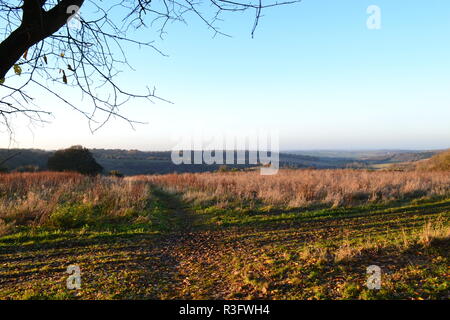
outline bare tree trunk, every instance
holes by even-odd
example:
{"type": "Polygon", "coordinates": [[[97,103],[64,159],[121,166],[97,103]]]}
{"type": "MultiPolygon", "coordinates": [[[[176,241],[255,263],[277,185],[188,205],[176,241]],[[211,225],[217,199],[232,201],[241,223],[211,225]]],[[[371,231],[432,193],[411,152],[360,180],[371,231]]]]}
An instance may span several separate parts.
{"type": "Polygon", "coordinates": [[[12,33],[11,33],[9,37],[4,40],[0,45],[0,79],[5,77],[6,74],[10,69],[20,58],[29,47],[31,46],[26,33],[22,28],[19,28],[12,33]]]}
{"type": "Polygon", "coordinates": [[[25,0],[22,8],[23,12],[22,22],[18,29],[11,33],[4,41],[0,43],[0,79],[5,77],[6,74],[25,52],[29,48],[34,45],[55,33],[65,24],[72,13],[68,11],[68,8],[73,5],[81,7],[85,0],[62,0],[49,11],[45,11],[42,6],[45,1],[39,0],[25,0]]]}

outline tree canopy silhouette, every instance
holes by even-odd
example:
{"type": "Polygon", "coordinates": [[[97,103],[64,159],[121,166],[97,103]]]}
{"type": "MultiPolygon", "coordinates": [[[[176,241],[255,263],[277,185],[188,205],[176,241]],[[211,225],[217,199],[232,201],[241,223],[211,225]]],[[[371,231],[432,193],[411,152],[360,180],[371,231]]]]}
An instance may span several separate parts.
{"type": "Polygon", "coordinates": [[[101,173],[103,170],[102,166],[98,164],[89,150],[80,146],[72,146],[71,148],[56,151],[48,160],[48,169],[52,171],[69,171],[78,172],[84,174],[93,175],[101,173]]]}
{"type": "Polygon", "coordinates": [[[251,33],[253,34],[259,22],[263,9],[299,2],[301,0],[287,0],[281,3],[274,0],[112,0],[105,1],[97,0],[0,0],[0,30],[3,39],[0,45],[0,121],[10,130],[11,117],[18,114],[26,116],[33,121],[45,121],[45,115],[51,114],[46,109],[34,104],[29,89],[33,87],[60,100],[64,104],[78,111],[88,119],[91,131],[97,130],[113,116],[121,118],[133,125],[134,121],[123,115],[119,108],[132,99],[160,99],[153,89],[148,88],[142,92],[129,92],[119,84],[116,77],[125,67],[129,66],[126,53],[127,46],[144,46],[158,50],[150,39],[134,38],[133,33],[137,28],[146,27],[156,28],[162,37],[169,22],[185,22],[189,19],[198,18],[215,34],[225,34],[217,25],[224,14],[253,10],[255,15],[251,33]],[[71,100],[67,94],[67,87],[72,87],[82,96],[89,99],[91,103],[81,105],[71,100]],[[78,15],[79,8],[83,8],[83,15],[78,15]]]}

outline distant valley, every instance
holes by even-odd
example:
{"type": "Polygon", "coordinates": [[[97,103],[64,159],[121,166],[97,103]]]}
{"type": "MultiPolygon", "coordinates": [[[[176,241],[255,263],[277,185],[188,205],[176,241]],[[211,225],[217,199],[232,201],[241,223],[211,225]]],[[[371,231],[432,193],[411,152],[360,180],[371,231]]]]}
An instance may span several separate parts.
{"type": "MultiPolygon", "coordinates": [[[[430,158],[440,151],[379,150],[375,151],[322,151],[288,151],[280,153],[280,168],[315,168],[319,169],[350,168],[383,169],[397,164],[400,165],[430,158]]],[[[104,149],[92,149],[91,151],[99,164],[103,166],[105,174],[112,170],[117,170],[125,175],[154,174],[215,171],[224,166],[216,164],[212,165],[200,164],[186,164],[176,165],[171,161],[171,151],[151,151],[104,149]]],[[[46,170],[48,157],[54,152],[36,149],[0,149],[0,167],[5,171],[17,171],[46,170]]],[[[244,165],[227,165],[227,169],[242,169],[254,167],[254,165],[248,164],[244,165]]]]}

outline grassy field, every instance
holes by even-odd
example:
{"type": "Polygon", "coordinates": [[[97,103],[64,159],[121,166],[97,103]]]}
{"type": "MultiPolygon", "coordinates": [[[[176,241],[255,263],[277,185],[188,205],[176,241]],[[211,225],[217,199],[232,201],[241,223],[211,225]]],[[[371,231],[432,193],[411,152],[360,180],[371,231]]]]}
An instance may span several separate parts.
{"type": "Polygon", "coordinates": [[[375,172],[348,170],[306,171],[283,171],[278,176],[262,177],[252,172],[145,176],[121,179],[50,173],[0,175],[0,299],[342,299],[450,299],[450,173],[446,172],[375,172]],[[383,273],[381,290],[368,290],[366,268],[371,265],[378,265],[383,273]],[[81,290],[66,289],[68,265],[78,265],[81,270],[81,290]]]}

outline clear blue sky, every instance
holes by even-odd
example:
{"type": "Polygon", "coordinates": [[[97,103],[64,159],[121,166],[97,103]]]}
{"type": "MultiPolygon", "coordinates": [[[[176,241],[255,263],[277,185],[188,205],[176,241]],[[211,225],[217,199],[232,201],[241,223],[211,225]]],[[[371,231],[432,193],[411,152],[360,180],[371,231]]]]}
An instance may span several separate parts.
{"type": "MultiPolygon", "coordinates": [[[[205,132],[228,131],[241,132],[254,129],[274,129],[279,131],[281,149],[425,149],[450,147],[450,0],[419,1],[415,0],[303,0],[300,4],[265,11],[254,39],[250,36],[253,14],[228,16],[221,26],[232,38],[218,36],[214,38],[201,22],[192,17],[188,25],[176,24],[169,26],[164,41],[157,40],[157,46],[170,56],[166,58],[149,49],[128,48],[129,60],[137,71],[127,71],[119,80],[133,88],[156,87],[160,95],[174,102],[170,104],[132,103],[122,110],[128,117],[149,123],[137,126],[134,132],[122,121],[111,121],[106,127],[92,135],[85,121],[73,111],[42,97],[40,101],[50,104],[56,118],[42,128],[28,128],[22,125],[16,127],[14,147],[30,147],[51,149],[80,144],[90,147],[153,150],[170,149],[173,145],[173,136],[198,130],[205,132]],[[367,15],[366,10],[369,5],[378,5],[381,10],[381,30],[369,30],[366,26],[367,15]]],[[[151,39],[157,39],[154,31],[142,30],[151,39]]],[[[1,141],[3,147],[7,147],[8,141],[4,136],[1,141]]]]}

